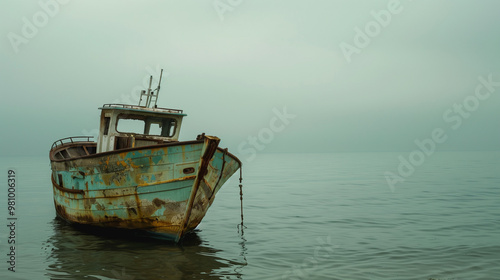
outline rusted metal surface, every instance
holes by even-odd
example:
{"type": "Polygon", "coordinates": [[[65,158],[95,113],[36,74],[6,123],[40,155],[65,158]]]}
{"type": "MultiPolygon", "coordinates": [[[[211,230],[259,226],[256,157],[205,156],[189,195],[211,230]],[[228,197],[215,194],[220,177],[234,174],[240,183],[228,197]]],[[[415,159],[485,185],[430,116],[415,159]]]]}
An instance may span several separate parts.
{"type": "Polygon", "coordinates": [[[95,145],[89,142],[75,143],[64,143],[53,148],[50,153],[55,208],[58,216],[70,222],[99,226],[146,230],[160,234],[166,238],[178,240],[187,232],[195,228],[202,220],[213,201],[215,193],[240,166],[241,162],[234,156],[217,147],[219,141],[217,137],[206,136],[197,141],[178,142],[99,153],[77,154],[81,147],[83,151],[95,149],[95,145]],[[57,157],[65,150],[70,157],[57,157]],[[74,148],[74,156],[70,155],[74,148]],[[186,170],[191,172],[186,174],[186,170]]]}
{"type": "MultiPolygon", "coordinates": [[[[210,160],[214,154],[220,141],[220,139],[216,137],[209,136],[205,136],[205,141],[199,165],[198,172],[188,203],[182,224],[180,233],[177,237],[176,241],[178,241],[180,237],[182,237],[188,226],[188,222],[190,221],[192,211],[195,200],[197,194],[202,180],[209,170],[207,170],[210,160]]],[[[208,197],[206,192],[204,198],[208,201],[208,197]]],[[[202,221],[200,219],[196,224],[202,221]]],[[[201,209],[205,208],[201,206],[201,209]]],[[[208,209],[207,205],[206,209],[208,209]]],[[[198,199],[201,200],[201,198],[198,199]]]]}

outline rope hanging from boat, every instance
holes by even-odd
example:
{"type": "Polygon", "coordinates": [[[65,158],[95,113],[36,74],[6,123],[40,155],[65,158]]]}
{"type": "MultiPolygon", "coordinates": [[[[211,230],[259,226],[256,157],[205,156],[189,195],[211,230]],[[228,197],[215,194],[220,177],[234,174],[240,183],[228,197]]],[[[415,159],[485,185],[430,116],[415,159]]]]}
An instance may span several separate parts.
{"type": "Polygon", "coordinates": [[[243,236],[244,232],[244,228],[247,228],[244,226],[243,219],[244,221],[243,208],[243,194],[242,187],[243,189],[242,180],[242,166],[240,166],[240,176],[239,180],[240,198],[240,202],[241,220],[241,224],[238,225],[238,233],[240,228],[241,228],[241,233],[243,236]]]}

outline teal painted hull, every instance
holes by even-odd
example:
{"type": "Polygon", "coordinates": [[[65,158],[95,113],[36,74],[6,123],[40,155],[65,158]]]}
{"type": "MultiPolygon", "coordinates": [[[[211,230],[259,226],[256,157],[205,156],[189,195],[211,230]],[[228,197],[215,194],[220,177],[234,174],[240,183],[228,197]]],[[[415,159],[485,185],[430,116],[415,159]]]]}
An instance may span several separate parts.
{"type": "Polygon", "coordinates": [[[217,147],[219,138],[207,136],[204,140],[165,144],[154,146],[127,149],[62,159],[58,157],[58,153],[73,153],[86,145],[90,149],[94,144],[90,142],[62,145],[51,150],[52,177],[55,207],[58,216],[70,222],[86,225],[146,231],[157,237],[179,241],[185,233],[195,228],[202,220],[221,186],[241,167],[241,163],[236,157],[217,147]]]}

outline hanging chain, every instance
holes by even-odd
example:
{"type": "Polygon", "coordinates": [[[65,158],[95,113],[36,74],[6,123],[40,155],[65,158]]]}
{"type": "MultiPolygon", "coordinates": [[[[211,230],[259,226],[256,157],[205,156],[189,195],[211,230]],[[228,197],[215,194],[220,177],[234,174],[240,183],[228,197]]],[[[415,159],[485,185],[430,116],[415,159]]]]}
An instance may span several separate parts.
{"type": "Polygon", "coordinates": [[[244,226],[243,219],[244,221],[243,208],[243,194],[242,187],[243,189],[242,180],[242,168],[240,165],[240,176],[239,180],[240,184],[239,183],[240,193],[240,202],[241,220],[241,224],[238,225],[238,233],[240,228],[241,228],[241,233],[243,236],[244,232],[244,228],[247,228],[244,226]]]}
{"type": "Polygon", "coordinates": [[[243,258],[243,262],[240,267],[239,266],[236,271],[236,268],[235,270],[239,275],[242,271],[243,267],[244,267],[249,264],[248,263],[247,258],[246,260],[247,249],[245,245],[247,240],[245,239],[244,234],[244,230],[246,227],[243,222],[243,194],[242,187],[243,189],[242,180],[242,166],[240,166],[240,176],[239,180],[240,198],[240,205],[241,213],[241,224],[237,225],[238,231],[239,234],[240,230],[241,227],[241,236],[240,236],[242,240],[240,243],[242,249],[241,252],[240,256],[244,257],[243,258]]]}

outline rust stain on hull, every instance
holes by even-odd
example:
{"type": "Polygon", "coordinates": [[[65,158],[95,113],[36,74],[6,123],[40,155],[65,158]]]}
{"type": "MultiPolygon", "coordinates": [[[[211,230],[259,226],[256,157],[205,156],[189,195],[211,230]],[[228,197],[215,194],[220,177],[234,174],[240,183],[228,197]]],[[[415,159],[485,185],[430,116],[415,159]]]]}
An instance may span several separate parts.
{"type": "Polygon", "coordinates": [[[238,159],[230,154],[224,160],[223,151],[217,147],[219,138],[206,136],[203,141],[191,141],[185,144],[181,142],[152,149],[137,149],[126,152],[107,153],[101,156],[82,157],[63,161],[51,161],[54,202],[57,215],[68,222],[95,226],[145,230],[159,234],[167,239],[178,241],[188,232],[198,226],[212,203],[220,182],[224,183],[241,165],[238,159]],[[188,168],[195,170],[195,175],[187,175],[182,172],[188,168]]]}

